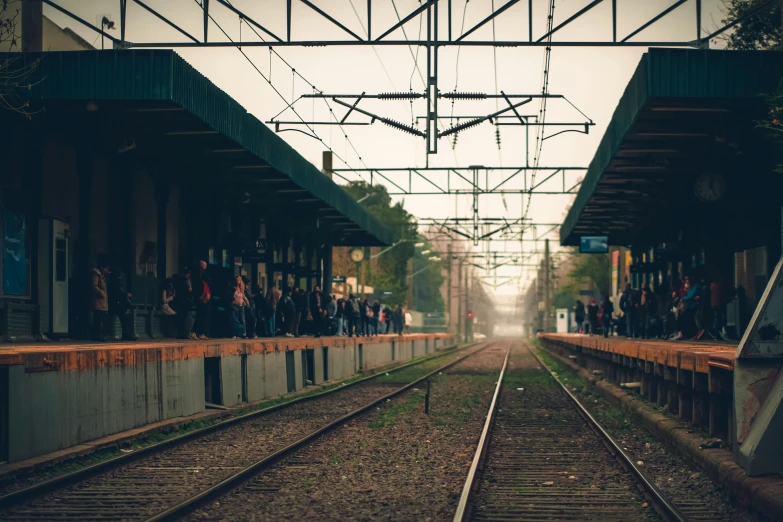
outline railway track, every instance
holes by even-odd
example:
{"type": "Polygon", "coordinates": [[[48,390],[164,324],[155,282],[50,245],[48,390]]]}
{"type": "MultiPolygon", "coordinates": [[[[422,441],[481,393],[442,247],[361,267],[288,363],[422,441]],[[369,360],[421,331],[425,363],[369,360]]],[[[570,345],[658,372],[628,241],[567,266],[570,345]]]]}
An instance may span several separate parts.
{"type": "MultiPolygon", "coordinates": [[[[423,375],[408,379],[408,383],[382,382],[384,374],[379,374],[324,393],[299,399],[210,427],[71,474],[62,476],[0,497],[0,520],[14,521],[69,520],[92,521],[173,520],[233,488],[329,431],[437,373],[492,345],[484,343],[461,350],[468,352],[423,375]]],[[[437,356],[393,369],[389,373],[432,362],[437,356]]]]}
{"type": "MultiPolygon", "coordinates": [[[[595,520],[651,520],[659,517],[672,521],[688,520],[595,420],[571,393],[528,347],[518,344],[517,351],[527,351],[535,358],[511,372],[504,370],[499,379],[480,440],[454,518],[455,522],[470,520],[482,521],[595,520]]],[[[688,513],[697,519],[698,513],[688,513]]]]}

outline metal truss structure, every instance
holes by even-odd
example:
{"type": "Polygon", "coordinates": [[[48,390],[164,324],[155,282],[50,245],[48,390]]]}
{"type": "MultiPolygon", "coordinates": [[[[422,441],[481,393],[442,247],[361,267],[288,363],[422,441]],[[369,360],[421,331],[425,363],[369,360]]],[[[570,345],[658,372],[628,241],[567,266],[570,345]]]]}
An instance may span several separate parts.
{"type": "Polygon", "coordinates": [[[366,0],[366,10],[362,24],[366,29],[366,35],[362,36],[348,28],[348,21],[340,20],[309,0],[286,0],[285,26],[274,25],[266,18],[260,3],[249,9],[241,9],[228,0],[197,0],[195,8],[203,12],[203,34],[194,35],[182,28],[173,17],[160,12],[141,0],[120,0],[119,38],[94,25],[63,7],[60,0],[41,0],[108,39],[119,48],[227,47],[240,46],[280,47],[375,46],[422,46],[433,52],[428,55],[428,61],[437,62],[437,48],[458,46],[509,47],[696,47],[701,48],[709,46],[710,41],[760,11],[773,5],[777,0],[761,2],[741,18],[725,25],[708,34],[702,32],[702,0],[674,0],[670,5],[626,35],[618,35],[617,26],[618,14],[636,7],[638,0],[587,0],[584,7],[543,34],[536,34],[534,30],[536,16],[544,17],[547,13],[533,12],[533,1],[507,0],[474,26],[456,35],[452,0],[423,0],[418,7],[392,24],[376,32],[373,26],[373,0],[366,0]],[[129,41],[125,39],[127,25],[134,19],[128,12],[128,4],[135,4],[181,34],[183,39],[166,41],[129,41]],[[611,4],[611,10],[604,20],[611,25],[611,33],[599,34],[592,40],[556,40],[553,36],[601,4],[611,4]],[[233,42],[217,39],[209,32],[211,12],[222,8],[265,34],[265,39],[243,39],[233,42]],[[675,10],[684,10],[689,6],[694,10],[697,20],[692,32],[687,31],[678,38],[669,40],[644,40],[637,37],[675,10]],[[511,39],[497,40],[476,39],[474,33],[494,20],[525,15],[528,24],[514,23],[518,30],[511,39]],[[420,17],[426,17],[427,26],[426,39],[400,39],[397,30],[420,17]],[[316,12],[319,24],[313,24],[310,17],[306,28],[297,26],[295,8],[316,12]],[[336,28],[344,35],[343,39],[326,37],[336,28]]]}
{"type": "MultiPolygon", "coordinates": [[[[107,32],[105,27],[98,27],[60,5],[60,0],[41,0],[47,4],[113,42],[115,48],[148,47],[271,47],[376,46],[424,46],[426,54],[426,88],[423,96],[427,101],[426,128],[423,132],[395,121],[365,114],[397,128],[427,138],[427,154],[437,153],[438,138],[459,132],[460,125],[439,133],[438,101],[445,96],[438,88],[438,53],[441,48],[454,46],[543,47],[549,49],[560,46],[581,47],[616,46],[657,47],[668,46],[708,47],[710,41],[757,12],[772,5],[776,0],[762,2],[744,16],[705,36],[701,29],[702,0],[678,0],[625,36],[617,34],[618,11],[633,9],[634,0],[594,0],[556,26],[549,23],[545,34],[534,34],[534,19],[533,1],[508,0],[475,25],[459,34],[454,33],[453,0],[423,0],[419,6],[390,26],[383,28],[377,36],[373,31],[373,1],[367,0],[365,18],[362,24],[367,36],[362,36],[348,28],[347,24],[309,0],[286,0],[285,27],[273,27],[260,8],[252,12],[238,8],[228,0],[195,0],[203,16],[203,34],[196,36],[187,31],[171,17],[155,9],[141,0],[120,0],[120,38],[107,32]],[[611,2],[611,33],[590,41],[557,40],[553,36],[601,4],[611,2]],[[126,27],[133,18],[128,13],[128,4],[136,5],[182,35],[183,40],[165,41],[131,42],[126,39],[126,27]],[[636,37],[685,4],[695,7],[696,22],[693,34],[684,34],[679,40],[651,41],[638,40],[636,37]],[[224,10],[236,16],[238,21],[249,24],[258,36],[254,39],[215,39],[209,30],[215,9],[224,10]],[[482,27],[502,17],[518,16],[524,13],[527,17],[527,30],[519,23],[519,32],[510,40],[480,40],[472,36],[482,27]],[[426,16],[426,39],[411,40],[392,37],[407,24],[426,16]],[[305,31],[299,31],[293,7],[317,13],[321,26],[309,24],[305,31]],[[336,28],[346,36],[342,39],[329,39],[324,36],[336,28]],[[309,39],[300,39],[296,36],[307,32],[309,39]]],[[[492,115],[465,122],[463,129],[489,119],[492,115]]],[[[352,105],[342,101],[338,102],[354,111],[363,112],[356,107],[361,97],[353,96],[357,101],[352,105]]],[[[507,96],[509,107],[494,116],[513,110],[527,101],[511,104],[507,96]]]]}
{"type": "Polygon", "coordinates": [[[532,223],[528,220],[521,218],[515,219],[488,217],[480,217],[475,210],[473,216],[466,218],[417,218],[419,225],[429,225],[429,230],[435,230],[454,241],[464,240],[472,242],[474,246],[483,241],[503,240],[508,241],[521,241],[526,232],[533,230],[540,226],[550,228],[545,234],[550,232],[559,227],[560,223],[532,223]]]}
{"type": "Polygon", "coordinates": [[[335,169],[331,170],[347,180],[347,175],[354,174],[367,181],[370,186],[380,183],[384,183],[390,195],[424,195],[428,196],[441,195],[473,195],[477,197],[491,194],[500,195],[564,195],[575,194],[587,169],[583,167],[535,167],[531,166],[515,167],[500,167],[470,166],[468,167],[448,167],[335,169]]]}

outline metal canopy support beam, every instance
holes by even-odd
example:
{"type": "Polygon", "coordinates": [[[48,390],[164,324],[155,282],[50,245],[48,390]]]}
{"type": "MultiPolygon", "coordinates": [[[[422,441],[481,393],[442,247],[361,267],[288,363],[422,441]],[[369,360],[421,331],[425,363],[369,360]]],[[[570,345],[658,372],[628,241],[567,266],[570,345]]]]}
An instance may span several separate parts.
{"type": "Polygon", "coordinates": [[[277,36],[273,33],[257,22],[252,18],[249,17],[244,13],[236,8],[225,0],[215,0],[239,16],[241,20],[243,20],[248,23],[249,23],[270,36],[279,42],[282,42],[282,39],[277,36]]]}
{"type": "MultiPolygon", "coordinates": [[[[156,17],[164,22],[168,25],[194,42],[198,43],[200,41],[195,37],[167,18],[163,16],[155,10],[140,0],[133,0],[135,4],[139,5],[141,7],[152,14],[156,17]]],[[[124,42],[124,26],[122,31],[121,29],[121,37],[124,42]]],[[[126,17],[122,16],[121,22],[126,17]]]]}
{"type": "MultiPolygon", "coordinates": [[[[622,43],[628,40],[645,29],[659,20],[681,5],[689,0],[678,0],[672,5],[666,9],[650,20],[643,24],[638,28],[622,39],[622,43]]],[[[698,0],[697,5],[698,7],[698,0]]]]}
{"type": "Polygon", "coordinates": [[[363,39],[350,30],[341,23],[316,6],[308,0],[299,0],[304,4],[341,29],[359,41],[363,41],[363,39]]]}
{"type": "Polygon", "coordinates": [[[434,0],[427,0],[427,1],[397,23],[394,25],[375,40],[375,44],[379,42],[384,38],[396,30],[401,27],[406,23],[420,14],[425,10],[429,9],[434,0]]]}
{"type": "Polygon", "coordinates": [[[506,4],[499,8],[483,20],[467,31],[460,36],[456,41],[459,42],[483,26],[487,23],[491,21],[518,2],[520,0],[509,0],[506,4]]]}
{"type": "Polygon", "coordinates": [[[557,26],[550,31],[546,33],[536,41],[539,42],[544,42],[548,37],[552,35],[556,32],[569,24],[573,21],[580,17],[594,7],[603,2],[603,0],[595,0],[589,4],[579,11],[557,26]]]}

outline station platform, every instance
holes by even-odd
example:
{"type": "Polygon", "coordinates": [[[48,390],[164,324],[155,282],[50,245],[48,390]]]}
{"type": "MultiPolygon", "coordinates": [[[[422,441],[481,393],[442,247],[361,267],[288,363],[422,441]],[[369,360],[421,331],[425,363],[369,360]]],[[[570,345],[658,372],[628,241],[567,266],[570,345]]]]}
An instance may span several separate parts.
{"type": "Polygon", "coordinates": [[[240,339],[216,339],[200,341],[165,339],[149,341],[97,343],[83,342],[61,342],[0,345],[0,423],[9,427],[0,431],[0,462],[16,462],[162,421],[199,414],[212,405],[227,407],[277,397],[329,381],[346,379],[361,371],[412,359],[454,346],[456,338],[450,334],[410,334],[366,337],[319,337],[240,339]]]}
{"type": "Polygon", "coordinates": [[[733,373],[737,345],[729,342],[715,341],[675,341],[632,339],[594,335],[545,333],[538,336],[544,347],[572,360],[597,375],[624,386],[673,415],[697,428],[705,428],[711,436],[721,437],[733,445],[734,391],[733,373]]]}
{"type": "Polygon", "coordinates": [[[541,334],[542,338],[602,352],[619,355],[683,370],[709,374],[709,368],[714,367],[733,371],[737,343],[726,341],[672,341],[653,339],[631,339],[623,337],[604,337],[599,335],[569,334],[552,334],[541,334]]]}

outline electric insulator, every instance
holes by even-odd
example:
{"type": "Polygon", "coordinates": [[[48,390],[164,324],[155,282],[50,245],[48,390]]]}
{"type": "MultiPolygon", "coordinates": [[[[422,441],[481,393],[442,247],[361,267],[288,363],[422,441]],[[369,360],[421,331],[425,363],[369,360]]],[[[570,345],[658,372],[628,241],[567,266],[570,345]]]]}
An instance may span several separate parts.
{"type": "Polygon", "coordinates": [[[422,137],[425,137],[424,133],[412,127],[406,125],[400,122],[393,120],[384,118],[380,120],[385,124],[411,134],[422,137]]]}
{"type": "Polygon", "coordinates": [[[476,92],[472,93],[468,92],[448,92],[441,94],[441,97],[448,99],[471,100],[482,100],[487,98],[487,93],[480,93],[476,92]]]}
{"type": "Polygon", "coordinates": [[[378,95],[378,99],[385,100],[410,100],[422,98],[423,96],[422,94],[411,92],[400,92],[396,93],[382,93],[378,95]]]}
{"type": "Polygon", "coordinates": [[[443,137],[448,135],[457,133],[458,132],[482,123],[486,119],[482,118],[478,118],[469,121],[443,132],[440,136],[443,137]]]}
{"type": "Polygon", "coordinates": [[[501,137],[499,127],[496,127],[496,141],[499,151],[501,148],[501,137]]]}

